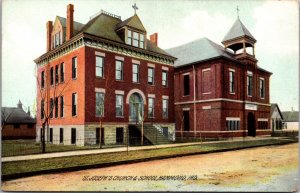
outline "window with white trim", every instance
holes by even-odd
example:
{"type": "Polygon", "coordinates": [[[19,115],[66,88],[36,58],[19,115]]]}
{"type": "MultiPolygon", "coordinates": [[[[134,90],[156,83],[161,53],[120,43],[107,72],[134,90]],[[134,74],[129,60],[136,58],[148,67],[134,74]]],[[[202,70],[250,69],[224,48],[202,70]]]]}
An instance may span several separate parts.
{"type": "Polygon", "coordinates": [[[162,86],[167,87],[168,84],[167,79],[168,78],[167,71],[164,71],[163,69],[162,74],[162,86]]]}
{"type": "Polygon", "coordinates": [[[260,98],[263,99],[265,98],[265,80],[262,78],[259,79],[260,91],[260,98]]]}
{"type": "Polygon", "coordinates": [[[121,95],[117,94],[116,97],[116,117],[123,117],[123,95],[121,95]]]}
{"type": "Polygon", "coordinates": [[[252,73],[248,73],[247,76],[247,94],[248,96],[252,96],[253,84],[253,78],[252,73]]]}
{"type": "Polygon", "coordinates": [[[230,70],[229,73],[229,92],[232,94],[236,93],[235,92],[235,80],[234,82],[235,76],[235,72],[232,70],[230,70]]]}
{"type": "Polygon", "coordinates": [[[154,116],[154,98],[149,97],[148,100],[148,116],[149,118],[153,118],[154,116]]]}
{"type": "Polygon", "coordinates": [[[104,58],[100,56],[96,56],[96,77],[100,77],[103,78],[104,76],[104,58]]]}
{"type": "Polygon", "coordinates": [[[132,32],[133,31],[129,30],[127,32],[127,44],[132,45],[132,32]]]}
{"type": "Polygon", "coordinates": [[[77,93],[72,93],[72,116],[76,116],[77,114],[77,93]]]}
{"type": "Polygon", "coordinates": [[[61,63],[60,68],[60,82],[64,82],[64,63],[61,63]]]}
{"type": "Polygon", "coordinates": [[[153,85],[154,85],[154,68],[150,67],[148,67],[148,84],[153,85]]]}
{"type": "Polygon", "coordinates": [[[239,130],[240,130],[240,119],[238,118],[234,118],[236,119],[226,119],[226,128],[228,131],[239,130]]]}
{"type": "Polygon", "coordinates": [[[268,121],[258,121],[258,129],[262,129],[263,130],[268,129],[268,121]]]}
{"type": "Polygon", "coordinates": [[[134,83],[138,83],[139,81],[139,65],[137,64],[133,64],[132,69],[133,67],[132,72],[132,80],[134,83]]]}
{"type": "Polygon", "coordinates": [[[161,113],[163,113],[163,117],[164,119],[168,118],[168,99],[163,99],[162,103],[163,101],[162,108],[163,112],[161,113]]]}
{"type": "Polygon", "coordinates": [[[127,39],[126,43],[129,45],[136,46],[134,47],[144,48],[145,46],[145,35],[134,31],[128,30],[127,31],[127,39]]]}
{"type": "Polygon", "coordinates": [[[72,78],[75,79],[77,78],[77,57],[73,57],[72,60],[72,78]]]}
{"type": "Polygon", "coordinates": [[[104,117],[104,97],[105,97],[103,92],[96,92],[96,102],[95,106],[96,110],[96,116],[99,117],[104,117]]]}
{"type": "Polygon", "coordinates": [[[123,80],[123,62],[118,60],[116,60],[116,67],[115,76],[116,80],[123,80]]]}

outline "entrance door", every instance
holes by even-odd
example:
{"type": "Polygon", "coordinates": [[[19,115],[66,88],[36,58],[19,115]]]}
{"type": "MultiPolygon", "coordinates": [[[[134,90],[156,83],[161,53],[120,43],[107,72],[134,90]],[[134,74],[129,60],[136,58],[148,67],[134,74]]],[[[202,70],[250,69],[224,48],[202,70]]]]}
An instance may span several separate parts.
{"type": "MultiPolygon", "coordinates": [[[[100,128],[96,128],[96,144],[99,144],[100,142],[100,128]]],[[[101,144],[104,144],[104,128],[101,128],[101,144]]]]}
{"type": "Polygon", "coordinates": [[[71,144],[76,144],[76,128],[72,128],[71,131],[71,144]]]}
{"type": "Polygon", "coordinates": [[[143,114],[143,100],[139,93],[135,93],[131,95],[129,101],[130,99],[130,121],[131,121],[138,123],[142,118],[143,114]]]}
{"type": "Polygon", "coordinates": [[[183,125],[184,131],[189,131],[190,127],[190,124],[189,111],[183,111],[183,125]]]}
{"type": "Polygon", "coordinates": [[[123,144],[124,140],[124,131],[122,127],[118,127],[117,129],[116,127],[116,142],[122,144],[123,144]]]}
{"type": "Polygon", "coordinates": [[[251,112],[249,113],[248,114],[248,119],[247,117],[248,123],[248,136],[252,136],[255,137],[256,135],[255,119],[255,117],[253,113],[251,112]]]}

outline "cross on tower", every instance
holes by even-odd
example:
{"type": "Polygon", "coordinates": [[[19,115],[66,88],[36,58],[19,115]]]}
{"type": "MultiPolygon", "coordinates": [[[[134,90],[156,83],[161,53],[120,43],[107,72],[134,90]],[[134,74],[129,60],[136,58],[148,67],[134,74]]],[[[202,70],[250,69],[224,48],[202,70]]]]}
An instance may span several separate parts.
{"type": "Polygon", "coordinates": [[[236,9],[237,13],[237,17],[239,18],[239,10],[240,12],[238,5],[236,9]]]}
{"type": "Polygon", "coordinates": [[[138,8],[136,4],[136,3],[131,7],[134,9],[136,15],[136,11],[138,8]]]}

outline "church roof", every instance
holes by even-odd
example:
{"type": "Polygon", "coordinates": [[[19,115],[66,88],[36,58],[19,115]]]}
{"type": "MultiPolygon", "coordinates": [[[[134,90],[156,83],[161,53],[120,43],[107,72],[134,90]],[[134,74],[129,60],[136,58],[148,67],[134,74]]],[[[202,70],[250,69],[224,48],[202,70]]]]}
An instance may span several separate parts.
{"type": "Polygon", "coordinates": [[[124,26],[128,26],[142,31],[145,32],[146,32],[146,30],[142,23],[137,14],[135,14],[135,15],[127,19],[120,23],[116,26],[116,29],[118,29],[124,26]]]}
{"type": "Polygon", "coordinates": [[[168,49],[166,51],[173,56],[179,58],[175,61],[174,66],[177,67],[187,65],[192,63],[199,62],[214,58],[221,57],[225,57],[230,59],[234,59],[233,55],[229,52],[225,51],[225,50],[222,46],[215,43],[207,38],[202,38],[197,40],[196,40],[180,46],[168,49]]]}
{"type": "Polygon", "coordinates": [[[20,124],[32,123],[36,123],[36,120],[26,113],[22,108],[14,107],[2,107],[1,110],[2,121],[4,121],[4,123],[11,124],[17,123],[20,124]]]}
{"type": "Polygon", "coordinates": [[[223,42],[237,38],[247,36],[253,39],[254,41],[255,39],[249,31],[243,24],[240,20],[239,18],[238,18],[233,25],[229,31],[225,36],[223,40],[223,42]]]}

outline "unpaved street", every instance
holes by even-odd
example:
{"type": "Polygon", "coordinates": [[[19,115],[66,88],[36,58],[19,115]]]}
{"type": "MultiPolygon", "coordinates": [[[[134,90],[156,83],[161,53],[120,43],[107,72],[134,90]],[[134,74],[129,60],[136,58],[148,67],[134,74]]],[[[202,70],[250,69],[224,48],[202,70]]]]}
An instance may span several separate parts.
{"type": "Polygon", "coordinates": [[[101,191],[136,191],[140,190],[149,191],[245,191],[293,191],[297,190],[298,178],[298,144],[291,144],[280,146],[271,146],[220,153],[216,153],[199,155],[145,162],[97,169],[91,169],[80,171],[46,175],[25,178],[9,181],[2,183],[2,190],[9,191],[59,191],[63,190],[82,191],[86,190],[101,191]],[[196,174],[197,179],[194,178],[190,180],[180,178],[166,179],[158,179],[159,176],[177,176],[195,177],[196,174]],[[92,176],[98,176],[97,178],[92,176]]]}

